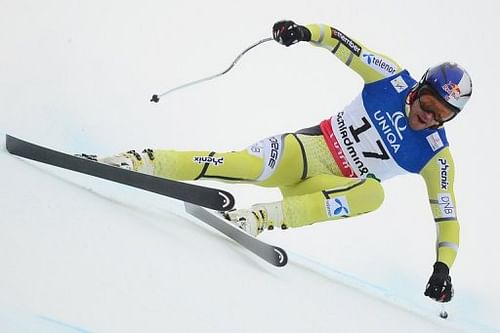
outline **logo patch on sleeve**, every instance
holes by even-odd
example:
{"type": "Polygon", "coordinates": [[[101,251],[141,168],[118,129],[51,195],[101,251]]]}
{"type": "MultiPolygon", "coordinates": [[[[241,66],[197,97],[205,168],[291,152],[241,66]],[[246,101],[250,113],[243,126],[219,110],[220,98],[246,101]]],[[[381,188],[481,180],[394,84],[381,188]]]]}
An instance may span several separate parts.
{"type": "Polygon", "coordinates": [[[395,90],[399,93],[400,93],[407,89],[408,87],[407,83],[404,80],[401,76],[399,76],[390,81],[395,90]]]}
{"type": "Polygon", "coordinates": [[[456,216],[455,210],[455,206],[450,193],[439,193],[438,196],[438,203],[441,211],[442,217],[447,218],[455,218],[456,216]]]}
{"type": "Polygon", "coordinates": [[[438,132],[434,132],[426,137],[427,140],[433,151],[436,151],[441,148],[444,147],[444,144],[438,132]]]}
{"type": "Polygon", "coordinates": [[[362,47],[343,33],[337,29],[331,28],[331,37],[335,39],[339,40],[340,43],[346,47],[353,53],[359,57],[361,53],[362,47]]]}
{"type": "Polygon", "coordinates": [[[387,77],[396,74],[397,65],[384,58],[381,56],[370,53],[362,53],[362,59],[366,64],[380,73],[387,77]]]}

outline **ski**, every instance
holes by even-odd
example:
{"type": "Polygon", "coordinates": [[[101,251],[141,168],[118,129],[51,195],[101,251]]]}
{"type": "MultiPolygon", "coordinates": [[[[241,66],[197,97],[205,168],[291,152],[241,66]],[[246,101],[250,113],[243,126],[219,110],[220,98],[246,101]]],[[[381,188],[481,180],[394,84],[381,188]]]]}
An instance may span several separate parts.
{"type": "Polygon", "coordinates": [[[220,211],[231,210],[234,206],[235,200],[232,194],[223,190],[176,181],[139,173],[108,165],[87,159],[75,156],[34,144],[6,134],[6,148],[12,154],[54,166],[93,176],[99,178],[130,186],[176,199],[189,202],[208,208],[220,211]]]}
{"type": "Polygon", "coordinates": [[[279,247],[271,245],[256,238],[228,222],[222,215],[216,215],[202,207],[185,201],[185,208],[186,212],[219,231],[239,244],[274,266],[281,267],[287,265],[288,257],[286,251],[279,247]]]}

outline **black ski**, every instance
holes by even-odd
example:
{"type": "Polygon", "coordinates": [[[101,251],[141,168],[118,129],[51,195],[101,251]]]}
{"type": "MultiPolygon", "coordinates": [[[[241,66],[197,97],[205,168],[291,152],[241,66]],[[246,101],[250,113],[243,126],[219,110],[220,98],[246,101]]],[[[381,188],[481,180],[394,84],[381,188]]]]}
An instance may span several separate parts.
{"type": "Polygon", "coordinates": [[[271,245],[256,238],[228,222],[220,215],[215,215],[202,207],[186,202],[185,203],[186,212],[190,214],[219,231],[258,256],[273,265],[280,267],[285,266],[288,260],[287,253],[282,248],[271,245]]]}
{"type": "Polygon", "coordinates": [[[57,151],[28,142],[6,134],[6,147],[9,152],[16,155],[40,162],[89,175],[134,187],[198,205],[220,211],[225,211],[234,207],[235,200],[231,193],[223,190],[190,184],[178,181],[170,180],[139,173],[112,166],[57,151]]]}

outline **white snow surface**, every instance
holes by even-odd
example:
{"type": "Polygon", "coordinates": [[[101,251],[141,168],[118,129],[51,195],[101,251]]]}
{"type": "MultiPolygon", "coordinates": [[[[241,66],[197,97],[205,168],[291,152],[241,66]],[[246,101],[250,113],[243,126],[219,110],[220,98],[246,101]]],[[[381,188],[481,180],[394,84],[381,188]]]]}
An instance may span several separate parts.
{"type": "MultiPolygon", "coordinates": [[[[452,302],[446,305],[448,320],[439,319],[440,306],[422,295],[434,261],[435,226],[428,205],[424,182],[417,176],[402,176],[383,183],[387,195],[384,205],[373,213],[340,222],[321,223],[298,229],[263,233],[262,239],[287,249],[291,260],[285,268],[272,267],[222,235],[184,213],[182,202],[8,155],[2,138],[0,156],[2,197],[0,203],[0,332],[441,332],[500,332],[500,276],[498,248],[499,227],[496,214],[497,125],[500,118],[496,109],[498,20],[493,2],[457,0],[453,2],[380,0],[365,3],[322,1],[214,1],[2,0],[0,14],[0,135],[9,134],[70,153],[86,152],[106,155],[130,149],[157,148],[228,151],[243,148],[264,137],[315,125],[348,104],[363,86],[361,80],[328,52],[303,43],[287,49],[271,41],[249,52],[226,76],[173,93],[156,104],[148,102],[151,95],[224,70],[243,49],[269,35],[273,22],[286,18],[301,23],[329,23],[375,50],[391,56],[418,79],[428,66],[447,60],[455,61],[467,68],[474,82],[474,94],[465,111],[446,127],[457,169],[455,186],[462,233],[460,251],[451,273],[456,293],[452,302]]],[[[204,182],[234,192],[239,207],[279,199],[278,191],[249,186],[204,182]]]]}

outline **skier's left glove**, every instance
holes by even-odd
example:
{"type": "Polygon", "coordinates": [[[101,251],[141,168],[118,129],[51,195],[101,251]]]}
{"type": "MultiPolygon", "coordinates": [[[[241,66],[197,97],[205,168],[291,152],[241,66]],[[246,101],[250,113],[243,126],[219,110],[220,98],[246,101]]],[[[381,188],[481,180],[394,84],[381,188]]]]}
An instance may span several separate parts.
{"type": "Polygon", "coordinates": [[[429,297],[438,302],[448,302],[453,298],[454,291],[449,274],[449,269],[447,265],[441,262],[436,262],[433,267],[434,267],[433,273],[430,278],[427,285],[425,290],[424,295],[429,297]]]}
{"type": "Polygon", "coordinates": [[[288,47],[289,46],[299,42],[300,41],[311,41],[311,33],[308,28],[298,25],[294,22],[289,20],[287,20],[276,22],[273,26],[273,39],[279,43],[288,47]]]}

